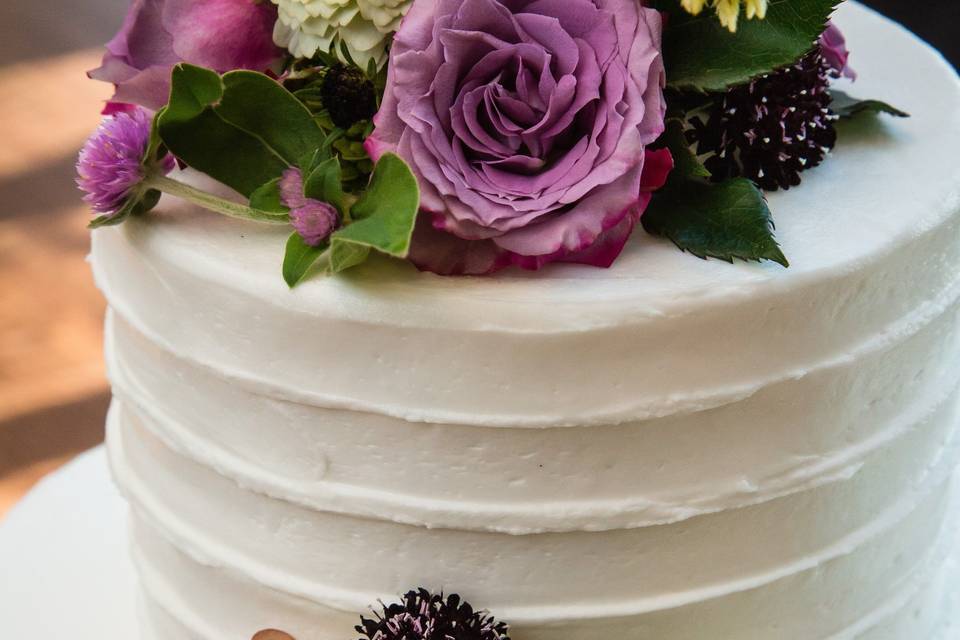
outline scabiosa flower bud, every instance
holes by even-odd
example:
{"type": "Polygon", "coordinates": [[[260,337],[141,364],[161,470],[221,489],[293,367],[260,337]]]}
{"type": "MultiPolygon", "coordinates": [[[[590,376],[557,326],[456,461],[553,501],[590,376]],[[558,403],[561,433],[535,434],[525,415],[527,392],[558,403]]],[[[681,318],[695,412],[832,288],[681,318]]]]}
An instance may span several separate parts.
{"type": "Polygon", "coordinates": [[[279,183],[279,187],[281,203],[290,209],[290,221],[295,230],[307,245],[316,247],[322,244],[336,228],[339,222],[339,216],[336,208],[328,203],[305,197],[303,193],[303,181],[301,172],[297,169],[292,168],[285,171],[279,183]]]}
{"type": "Polygon", "coordinates": [[[697,154],[711,154],[704,164],[717,182],[739,176],[747,177],[766,190],[788,189],[801,183],[800,173],[819,164],[836,142],[834,123],[838,118],[830,110],[831,97],[828,91],[830,77],[835,74],[818,47],[795,63],[745,84],[733,87],[717,97],[707,109],[706,123],[698,116],[690,120],[693,127],[689,138],[697,144],[697,154]]]}
{"type": "Polygon", "coordinates": [[[321,96],[323,104],[335,125],[347,130],[356,122],[373,118],[377,111],[376,94],[373,84],[359,68],[342,64],[335,64],[326,70],[321,87],[321,96]]]}
{"type": "Polygon", "coordinates": [[[169,153],[158,159],[146,159],[151,130],[151,115],[141,107],[127,111],[119,112],[104,119],[100,125],[81,150],[77,164],[77,186],[86,193],[83,199],[96,212],[109,218],[117,215],[132,197],[141,196],[139,187],[149,175],[165,175],[174,169],[175,161],[169,153]]]}
{"type": "Polygon", "coordinates": [[[508,627],[504,622],[498,622],[486,612],[476,611],[455,593],[445,597],[441,594],[435,596],[423,588],[407,593],[400,604],[384,605],[383,614],[375,613],[375,619],[363,618],[360,625],[354,628],[368,640],[509,640],[508,627]]]}

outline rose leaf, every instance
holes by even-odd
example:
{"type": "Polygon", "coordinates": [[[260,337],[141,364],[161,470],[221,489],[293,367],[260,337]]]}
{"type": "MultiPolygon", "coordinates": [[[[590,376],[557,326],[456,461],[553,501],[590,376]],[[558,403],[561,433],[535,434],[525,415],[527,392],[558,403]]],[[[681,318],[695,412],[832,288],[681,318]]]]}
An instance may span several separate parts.
{"type": "Polygon", "coordinates": [[[716,183],[680,176],[672,177],[666,187],[655,195],[641,220],[645,230],[652,234],[670,239],[679,248],[703,259],[711,257],[731,262],[735,259],[750,261],[770,260],[787,267],[789,263],[774,238],[771,214],[763,195],[751,181],[741,178],[716,183]]]}
{"type": "Polygon", "coordinates": [[[860,100],[838,90],[830,90],[833,100],[829,108],[842,118],[852,118],[861,114],[886,114],[901,118],[909,118],[910,114],[894,107],[887,103],[879,100],[860,100]]]}
{"type": "Polygon", "coordinates": [[[663,53],[669,86],[679,89],[703,91],[718,91],[794,62],[810,49],[822,33],[831,14],[841,0],[770,0],[765,19],[741,19],[736,33],[730,33],[710,10],[693,16],[683,11],[675,0],[661,1],[656,5],[668,12],[663,38],[663,53]]]}

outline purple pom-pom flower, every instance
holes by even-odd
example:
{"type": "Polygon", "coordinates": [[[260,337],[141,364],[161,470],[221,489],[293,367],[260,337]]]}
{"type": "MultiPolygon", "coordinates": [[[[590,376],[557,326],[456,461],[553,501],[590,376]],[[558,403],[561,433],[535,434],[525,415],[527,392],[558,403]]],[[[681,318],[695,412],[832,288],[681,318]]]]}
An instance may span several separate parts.
{"type": "Polygon", "coordinates": [[[305,197],[303,191],[303,181],[301,172],[297,169],[292,168],[285,171],[279,183],[279,187],[281,203],[290,209],[290,221],[295,230],[307,245],[316,247],[321,245],[337,227],[339,220],[337,209],[332,204],[305,197]]]}
{"type": "Polygon", "coordinates": [[[143,182],[151,175],[167,175],[175,166],[174,158],[168,153],[157,159],[145,158],[149,146],[151,130],[151,117],[145,110],[138,108],[133,110],[120,112],[105,118],[80,151],[77,167],[77,185],[86,193],[84,199],[95,212],[102,214],[107,219],[115,217],[134,199],[143,196],[143,182]]]}
{"type": "Polygon", "coordinates": [[[664,131],[664,69],[661,51],[662,15],[635,0],[420,0],[414,2],[394,39],[385,95],[366,149],[374,160],[391,150],[407,161],[421,186],[421,210],[409,256],[420,268],[441,273],[488,273],[511,264],[534,269],[554,260],[608,267],[618,255],[650,199],[650,192],[672,167],[669,152],[645,149],[664,131]]]}

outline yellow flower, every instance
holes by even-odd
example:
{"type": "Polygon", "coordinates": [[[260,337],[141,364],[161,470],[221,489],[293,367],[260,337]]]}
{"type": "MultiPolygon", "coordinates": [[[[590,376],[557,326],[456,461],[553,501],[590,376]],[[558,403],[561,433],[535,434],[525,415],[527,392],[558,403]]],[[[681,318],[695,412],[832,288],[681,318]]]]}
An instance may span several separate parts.
{"type": "Polygon", "coordinates": [[[697,15],[708,5],[714,8],[722,25],[732,32],[736,32],[742,3],[745,7],[745,14],[748,19],[756,18],[761,19],[765,18],[768,6],[768,0],[679,0],[682,8],[693,15],[697,15]]]}
{"type": "Polygon", "coordinates": [[[715,8],[719,19],[722,26],[726,27],[731,32],[736,32],[740,10],[740,0],[716,0],[715,8]]]}
{"type": "Polygon", "coordinates": [[[707,0],[681,0],[681,5],[685,10],[693,15],[698,15],[702,10],[706,4],[707,0]]]}
{"type": "Polygon", "coordinates": [[[746,7],[746,15],[748,19],[752,19],[756,17],[759,19],[765,19],[767,8],[767,0],[744,0],[746,7]]]}

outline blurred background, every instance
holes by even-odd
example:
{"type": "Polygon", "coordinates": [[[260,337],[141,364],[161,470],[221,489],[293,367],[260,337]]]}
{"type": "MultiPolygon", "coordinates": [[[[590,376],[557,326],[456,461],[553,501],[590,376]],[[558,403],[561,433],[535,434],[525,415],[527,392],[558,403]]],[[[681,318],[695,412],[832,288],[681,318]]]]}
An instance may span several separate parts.
{"type": "MultiPolygon", "coordinates": [[[[39,478],[103,439],[103,423],[109,397],[101,356],[103,302],[94,286],[84,259],[88,250],[87,212],[73,183],[75,154],[96,124],[103,101],[111,94],[110,86],[87,80],[83,72],[98,65],[102,46],[120,25],[128,0],[0,0],[0,159],[0,518],[39,478]]],[[[900,21],[941,50],[956,65],[960,64],[960,3],[956,0],[869,0],[865,3],[900,21]]]]}

